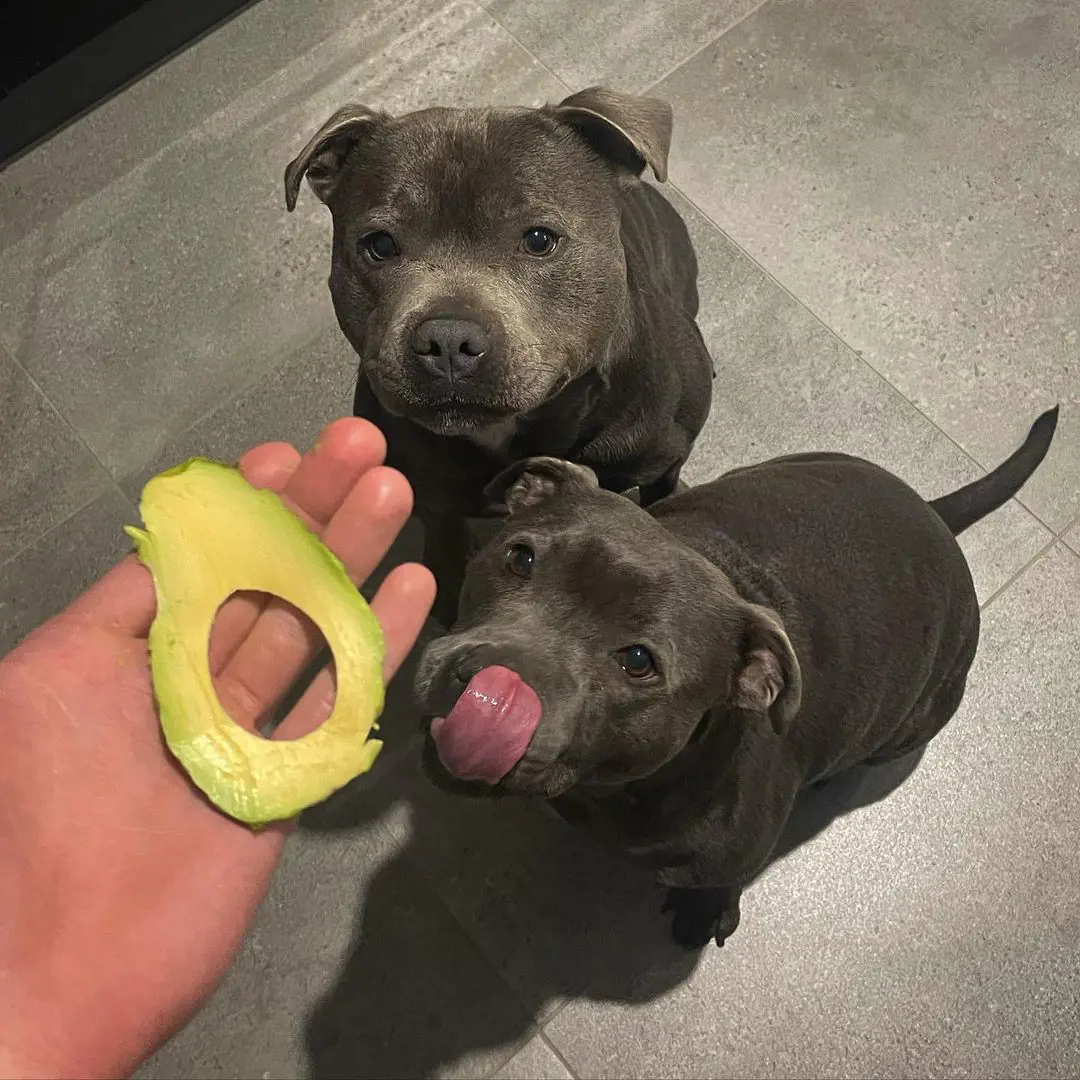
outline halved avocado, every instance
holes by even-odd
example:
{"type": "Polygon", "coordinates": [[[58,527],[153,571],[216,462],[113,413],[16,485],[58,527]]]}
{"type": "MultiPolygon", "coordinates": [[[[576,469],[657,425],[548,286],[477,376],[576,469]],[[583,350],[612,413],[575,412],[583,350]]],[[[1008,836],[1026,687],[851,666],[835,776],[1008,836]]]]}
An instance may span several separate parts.
{"type": "Polygon", "coordinates": [[[292,817],[371,768],[383,744],[368,737],[384,705],[383,636],[374,615],[334,554],[272,492],[254,488],[236,468],[198,457],[154,477],[143,488],[139,507],[146,531],[128,527],[139,557],[154,577],[158,608],[149,635],[151,670],[161,724],[167,744],[198,787],[225,813],[254,827],[292,817]],[[330,716],[314,732],[292,741],[272,741],[239,727],[224,710],[215,691],[207,657],[210,632],[220,605],[237,590],[255,590],[281,597],[308,615],[323,632],[336,661],[336,701],[330,716]]]}

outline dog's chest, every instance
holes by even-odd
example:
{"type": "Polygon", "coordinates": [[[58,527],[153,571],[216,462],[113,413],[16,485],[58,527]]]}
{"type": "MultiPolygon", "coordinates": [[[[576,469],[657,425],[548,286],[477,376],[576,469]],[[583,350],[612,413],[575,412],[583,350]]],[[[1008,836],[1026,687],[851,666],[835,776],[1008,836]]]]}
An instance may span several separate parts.
{"type": "Polygon", "coordinates": [[[519,432],[521,423],[517,417],[510,417],[467,434],[465,437],[470,443],[491,454],[499,456],[506,456],[510,450],[510,445],[519,432]]]}

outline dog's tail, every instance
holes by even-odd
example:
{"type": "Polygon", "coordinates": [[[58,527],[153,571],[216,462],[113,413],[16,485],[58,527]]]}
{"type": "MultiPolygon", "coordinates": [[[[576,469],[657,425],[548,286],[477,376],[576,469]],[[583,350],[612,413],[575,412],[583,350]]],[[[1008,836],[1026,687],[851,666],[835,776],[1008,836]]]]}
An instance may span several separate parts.
{"type": "Polygon", "coordinates": [[[929,504],[945,522],[954,535],[958,535],[982,518],[1002,506],[1020,490],[1047,454],[1057,426],[1059,407],[1055,406],[1038,417],[1021,447],[999,466],[985,476],[954,492],[932,501],[929,504]]]}

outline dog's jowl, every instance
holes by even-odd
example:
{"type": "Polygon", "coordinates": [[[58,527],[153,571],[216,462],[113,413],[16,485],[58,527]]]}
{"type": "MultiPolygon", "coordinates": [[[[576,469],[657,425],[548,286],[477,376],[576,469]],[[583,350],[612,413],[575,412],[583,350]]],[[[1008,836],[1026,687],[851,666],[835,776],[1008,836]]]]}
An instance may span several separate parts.
{"type": "Polygon", "coordinates": [[[333,215],[330,291],[341,328],[361,358],[354,412],[375,421],[388,436],[388,461],[409,477],[427,533],[425,556],[440,582],[439,619],[450,622],[471,540],[466,521],[484,516],[483,487],[507,465],[530,455],[551,455],[588,465],[607,490],[639,489],[644,504],[670,493],[710,408],[713,368],[697,326],[697,265],[685,226],[671,205],[640,176],[648,167],[660,181],[665,178],[673,117],[667,104],[592,87],[554,106],[535,109],[429,109],[397,117],[360,105],[345,105],[325,122],[285,172],[286,200],[294,208],[303,177],[333,215]]]}
{"type": "Polygon", "coordinates": [[[654,867],[669,891],[675,937],[690,948],[725,939],[738,925],[740,891],[767,865],[801,790],[853,768],[905,758],[925,746],[958,709],[979,637],[979,607],[968,567],[955,536],[1014,496],[1047,453],[1056,425],[1057,409],[1038,419],[1020,450],[985,478],[929,504],[884,469],[843,454],[806,454],[763,462],[657,503],[648,511],[599,487],[589,468],[546,457],[519,463],[496,479],[491,496],[507,510],[504,528],[469,564],[455,630],[429,645],[421,660],[416,687],[432,720],[424,754],[429,773],[442,786],[464,793],[547,797],[565,818],[654,867]]]}

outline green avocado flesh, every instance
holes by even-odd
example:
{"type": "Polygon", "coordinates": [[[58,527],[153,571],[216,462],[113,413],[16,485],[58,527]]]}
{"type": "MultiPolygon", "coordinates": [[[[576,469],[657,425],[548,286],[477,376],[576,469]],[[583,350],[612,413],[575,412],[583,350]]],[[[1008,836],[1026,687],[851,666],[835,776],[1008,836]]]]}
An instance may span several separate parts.
{"type": "Polygon", "coordinates": [[[161,724],[168,746],[196,784],[216,806],[230,816],[255,827],[291,817],[323,799],[372,766],[383,744],[368,737],[384,705],[383,638],[378,622],[337,558],[272,492],[253,488],[238,469],[200,457],[153,477],[143,488],[139,508],[146,530],[126,528],[154,581],[158,607],[149,635],[151,670],[161,724]],[[309,616],[324,634],[335,659],[337,688],[333,712],[318,729],[293,741],[271,741],[238,726],[224,710],[215,691],[207,657],[211,629],[220,605],[238,590],[261,591],[286,600],[309,616]]]}

